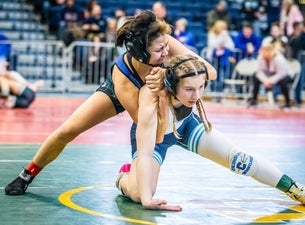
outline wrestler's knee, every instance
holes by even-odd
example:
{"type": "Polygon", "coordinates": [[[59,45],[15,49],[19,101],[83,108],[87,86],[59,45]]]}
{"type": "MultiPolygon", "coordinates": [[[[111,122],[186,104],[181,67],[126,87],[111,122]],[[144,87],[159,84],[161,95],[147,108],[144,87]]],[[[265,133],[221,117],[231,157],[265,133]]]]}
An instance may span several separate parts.
{"type": "Polygon", "coordinates": [[[77,130],[75,126],[72,125],[64,124],[57,129],[55,133],[56,137],[59,141],[69,142],[76,138],[79,134],[78,128],[77,130]]]}

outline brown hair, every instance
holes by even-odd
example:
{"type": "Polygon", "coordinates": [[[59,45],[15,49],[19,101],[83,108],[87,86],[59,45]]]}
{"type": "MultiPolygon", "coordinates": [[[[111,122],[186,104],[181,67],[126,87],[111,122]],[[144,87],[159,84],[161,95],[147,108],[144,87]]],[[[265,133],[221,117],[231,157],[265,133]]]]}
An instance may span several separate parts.
{"type": "Polygon", "coordinates": [[[222,20],[216,20],[212,27],[211,26],[210,32],[214,33],[218,35],[219,34],[224,30],[228,30],[228,25],[226,21],[222,20]]]}
{"type": "Polygon", "coordinates": [[[171,33],[171,29],[170,25],[163,21],[160,21],[156,19],[156,17],[153,12],[149,11],[144,11],[135,17],[128,17],[125,23],[118,29],[116,38],[115,42],[116,46],[121,46],[125,43],[126,39],[126,35],[128,35],[128,33],[132,33],[132,35],[137,36],[141,36],[144,32],[145,37],[146,49],[151,45],[152,41],[153,41],[161,35],[169,34],[171,33]]]}

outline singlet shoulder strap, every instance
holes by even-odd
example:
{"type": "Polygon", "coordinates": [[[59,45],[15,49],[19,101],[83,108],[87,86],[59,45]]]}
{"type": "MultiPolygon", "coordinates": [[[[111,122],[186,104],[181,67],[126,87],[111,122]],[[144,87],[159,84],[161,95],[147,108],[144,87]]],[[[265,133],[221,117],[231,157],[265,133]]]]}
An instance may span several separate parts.
{"type": "Polygon", "coordinates": [[[117,57],[115,64],[120,71],[137,87],[140,89],[144,84],[144,83],[140,78],[138,74],[134,71],[130,70],[130,69],[127,65],[124,60],[124,56],[127,54],[127,58],[128,56],[127,52],[126,54],[125,52],[124,54],[117,57]]]}

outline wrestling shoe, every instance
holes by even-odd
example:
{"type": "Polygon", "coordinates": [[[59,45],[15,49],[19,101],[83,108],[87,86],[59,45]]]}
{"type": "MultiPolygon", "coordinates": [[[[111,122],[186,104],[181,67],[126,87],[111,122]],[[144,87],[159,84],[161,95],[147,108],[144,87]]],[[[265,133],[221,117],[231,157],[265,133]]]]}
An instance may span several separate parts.
{"type": "Polygon", "coordinates": [[[118,176],[115,182],[115,184],[119,191],[124,195],[125,195],[120,186],[119,183],[121,179],[124,175],[129,173],[130,172],[131,164],[130,164],[126,163],[128,164],[123,164],[120,169],[119,172],[118,176]]]}
{"type": "Polygon", "coordinates": [[[28,186],[32,181],[34,177],[31,177],[30,172],[25,169],[23,170],[22,170],[18,177],[10,183],[5,187],[5,193],[8,195],[23,195],[25,192],[28,186]]]}
{"type": "Polygon", "coordinates": [[[297,183],[293,183],[292,185],[286,194],[292,199],[296,201],[298,201],[302,203],[304,206],[305,204],[305,188],[304,186],[297,183]]]}

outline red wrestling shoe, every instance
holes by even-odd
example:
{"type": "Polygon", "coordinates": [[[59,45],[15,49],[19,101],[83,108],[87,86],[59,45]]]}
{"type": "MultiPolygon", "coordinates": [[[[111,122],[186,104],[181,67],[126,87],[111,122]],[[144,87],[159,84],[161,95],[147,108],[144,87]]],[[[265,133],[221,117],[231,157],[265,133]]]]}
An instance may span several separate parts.
{"type": "Polygon", "coordinates": [[[115,184],[118,189],[123,195],[125,195],[121,188],[119,183],[121,179],[124,175],[129,173],[130,172],[131,164],[127,163],[128,164],[123,164],[120,169],[119,172],[117,179],[116,178],[115,184]]]}

